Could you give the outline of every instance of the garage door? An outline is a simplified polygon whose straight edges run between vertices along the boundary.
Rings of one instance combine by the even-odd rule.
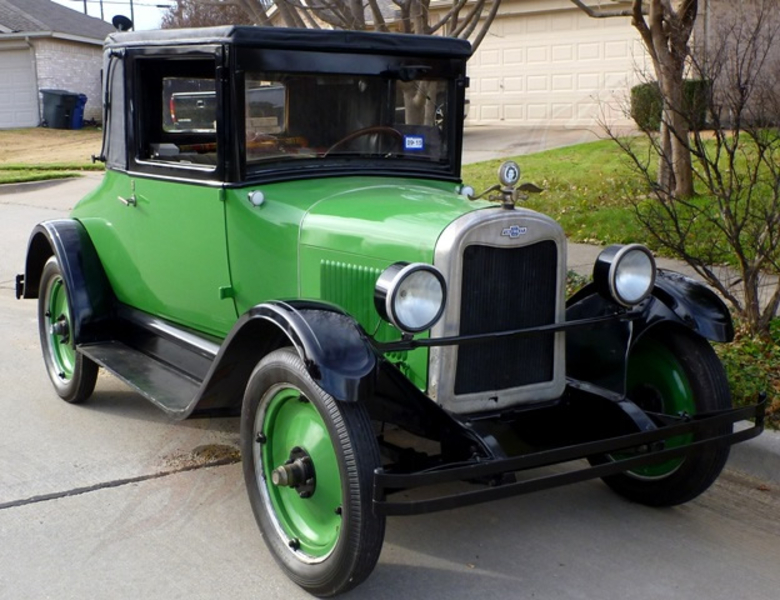
[[[37,126],[39,122],[38,113],[37,91],[30,48],[21,49],[0,49],[0,129],[9,128]]]
[[[602,114],[614,124],[625,125],[631,123],[624,113],[626,93],[637,79],[635,67],[644,65],[644,51],[637,35],[628,18],[592,19],[577,9],[529,15],[505,15],[494,22],[488,35],[469,64],[470,88],[468,94],[470,101],[469,123],[484,124],[550,125],[571,127],[594,126]]]

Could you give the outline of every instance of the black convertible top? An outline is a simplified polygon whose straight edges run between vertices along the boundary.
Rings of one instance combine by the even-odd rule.
[[[238,26],[222,26],[218,27],[125,32],[112,33],[106,40],[106,48],[157,46],[179,46],[209,44],[227,44],[239,46],[262,48],[310,50],[324,52],[337,52],[446,57],[466,59],[471,56],[472,50],[469,41],[447,37],[437,36],[337,30],[320,30],[266,27]]]

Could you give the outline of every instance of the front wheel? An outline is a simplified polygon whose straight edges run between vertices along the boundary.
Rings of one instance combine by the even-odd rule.
[[[39,335],[47,373],[58,395],[68,403],[81,403],[94,392],[99,366],[76,349],[72,333],[72,316],[68,290],[56,258],[52,256],[44,265],[39,286],[38,313]]]
[[[628,397],[642,409],[675,416],[727,409],[732,407],[728,383],[723,366],[709,343],[702,338],[683,330],[665,330],[641,339],[631,353],[628,366],[627,381]],[[621,474],[605,477],[604,482],[619,494],[633,501],[652,506],[672,506],[692,500],[710,487],[723,469],[729,454],[729,445],[715,442],[683,458],[672,459],[662,463],[638,468]],[[690,434],[668,439],[665,448],[680,447],[695,440]],[[732,427],[728,424],[710,433],[721,435],[729,433]]]
[[[244,396],[241,421],[243,471],[252,509],[267,545],[276,560],[294,582],[313,594],[325,597],[345,592],[362,582],[372,571],[378,559],[384,538],[385,520],[372,512],[372,484],[374,470],[380,466],[379,450],[365,406],[359,404],[337,402],[314,383],[297,353],[289,348],[272,352],[260,362],[252,374]]]

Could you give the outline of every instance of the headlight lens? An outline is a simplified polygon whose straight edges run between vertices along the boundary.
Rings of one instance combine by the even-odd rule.
[[[627,307],[633,306],[639,303],[650,294],[654,286],[656,271],[655,261],[650,251],[639,243],[625,246],[617,245],[607,247],[599,256],[594,267],[594,280],[601,294],[611,298],[620,304]]]
[[[377,281],[374,299],[376,308],[381,316],[403,331],[413,333],[426,330],[433,326],[440,318],[446,302],[446,285],[440,272],[432,266],[421,263],[395,263],[386,269]]]

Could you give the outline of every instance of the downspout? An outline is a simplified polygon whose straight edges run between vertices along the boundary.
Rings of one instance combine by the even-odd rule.
[[[37,69],[37,59],[35,49],[35,47],[31,41],[29,36],[25,36],[24,41],[29,47],[32,58],[33,71],[35,86],[35,95],[37,111],[39,118],[39,126],[42,122],[43,118],[42,118],[40,98],[38,74]]]

